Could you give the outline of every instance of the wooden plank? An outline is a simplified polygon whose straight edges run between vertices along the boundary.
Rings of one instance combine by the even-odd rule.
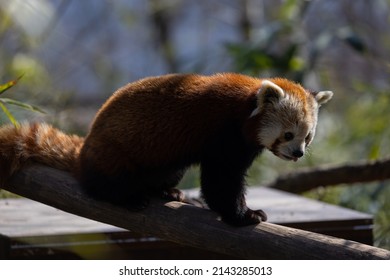
[[[15,259],[48,258],[60,258],[64,259],[75,258],[102,259],[107,258],[124,259],[145,258],[150,259],[163,258],[174,259],[181,258],[198,259],[207,258],[224,259],[228,256],[194,248],[187,247],[153,237],[145,237],[111,225],[105,224],[67,213],[49,206],[27,199],[6,199],[0,200],[0,232],[10,236],[12,243],[8,244],[12,249],[10,257]],[[370,215],[318,202],[298,196],[275,190],[261,187],[251,187],[248,191],[249,204],[254,208],[266,208],[272,222],[293,227],[327,234],[361,242],[372,245],[372,220]],[[187,195],[193,197],[199,197],[199,189],[187,190]],[[306,211],[310,211],[310,215],[305,215]],[[359,230],[354,229],[359,226]]]
[[[278,224],[283,224],[287,223],[292,224],[316,222],[321,222],[326,223],[331,222],[358,221],[362,221],[365,223],[372,223],[372,215],[330,204],[306,198],[302,196],[264,187],[249,187],[246,196],[248,206],[254,209],[263,209],[267,214],[270,222]],[[190,197],[199,197],[199,189],[188,190],[187,193]]]
[[[206,250],[185,246],[153,237],[148,237],[127,231],[103,233],[90,233],[58,235],[23,237],[19,237],[12,239],[10,253],[8,258],[13,259],[88,259],[94,260],[101,259],[186,259],[232,259],[232,257],[227,255],[219,254]]]
[[[0,233],[13,238],[18,237],[37,236],[58,235],[106,232],[125,231],[117,227],[102,223],[65,212],[50,206],[27,199],[21,198],[22,199],[15,198],[11,199],[0,199]]]
[[[32,165],[22,169],[12,177],[7,190],[58,208],[71,213],[145,234],[156,236],[167,240],[199,248],[205,248],[216,252],[249,259],[390,259],[389,251],[351,241],[335,238],[264,222],[258,225],[239,228],[232,227],[218,220],[216,214],[207,210],[177,202],[164,202],[160,200],[152,200],[148,208],[142,211],[134,212],[102,202],[91,199],[82,192],[76,180],[67,173],[40,165]]]
[[[343,227],[347,226],[351,228],[358,225],[372,225],[372,216],[368,214],[316,201],[299,196],[272,189],[261,187],[249,187],[247,197],[249,206],[255,209],[261,208],[266,211],[269,217],[269,222],[277,224],[293,226],[300,226],[308,230],[319,228],[323,229],[330,228],[334,225]],[[67,234],[108,232],[123,231],[123,229],[67,213],[52,207],[27,199],[14,199],[0,199],[0,233],[11,237]],[[186,194],[191,197],[199,197],[199,189],[187,190]]]

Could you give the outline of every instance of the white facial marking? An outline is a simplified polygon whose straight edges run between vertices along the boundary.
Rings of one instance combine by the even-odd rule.
[[[301,100],[294,95],[286,93],[285,96],[276,103],[269,104],[263,109],[270,114],[264,114],[263,125],[258,136],[260,142],[263,145],[277,156],[285,160],[292,160],[296,161],[304,155],[306,148],[311,141],[315,129],[317,118],[317,104],[313,103],[312,109],[308,103]]]
[[[311,93],[305,92],[306,96],[301,93],[292,93],[286,92],[280,87],[274,83],[268,80],[264,80],[257,94],[258,107],[251,113],[250,118],[257,115],[262,112],[258,137],[259,143],[279,157],[285,160],[292,160],[296,161],[303,156],[307,147],[312,141],[314,137],[317,122],[318,108],[332,98],[334,92],[328,91],[322,91],[315,93]]]

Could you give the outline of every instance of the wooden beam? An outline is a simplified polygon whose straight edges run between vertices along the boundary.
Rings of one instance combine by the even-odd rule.
[[[332,166],[323,166],[312,168],[306,168],[292,173],[279,176],[276,180],[268,185],[268,187],[277,189],[293,193],[302,193],[320,186],[325,186],[341,184],[351,184],[361,182],[381,181],[390,179],[390,157],[385,158],[373,161],[363,161],[352,163],[348,163]]]
[[[210,211],[193,206],[177,202],[166,202],[154,199],[146,210],[134,212],[89,198],[81,190],[77,181],[67,173],[40,165],[32,165],[22,169],[11,178],[9,185],[6,190],[74,214],[127,229],[136,232],[154,236],[178,243],[230,255],[237,258],[254,259],[390,259],[390,251],[350,241],[268,223],[263,223],[259,225],[239,228],[232,227],[218,220],[217,215]]]

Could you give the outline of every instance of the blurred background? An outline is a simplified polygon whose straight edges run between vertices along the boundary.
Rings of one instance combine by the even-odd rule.
[[[390,0],[283,0],[131,0],[82,0],[0,0],[0,84],[24,75],[15,87],[4,93],[5,97],[40,106],[47,114],[28,113],[17,108],[8,107],[19,120],[45,120],[68,132],[85,135],[96,111],[110,94],[120,86],[143,77],[174,72],[194,72],[206,74],[229,71],[264,77],[283,76],[294,80],[313,90],[332,90],[335,94],[333,100],[321,109],[316,139],[312,145],[309,154],[299,163],[285,163],[266,152],[256,162],[249,172],[248,185],[265,185],[279,174],[296,170],[301,167],[352,162],[360,160],[379,159],[390,155]],[[317,189],[304,194],[313,198],[374,214],[375,218],[375,246],[390,249],[390,182],[386,181],[366,184],[343,185]],[[199,186],[196,167],[187,174],[181,185],[184,189]],[[0,111],[0,124],[8,122],[7,117]]]

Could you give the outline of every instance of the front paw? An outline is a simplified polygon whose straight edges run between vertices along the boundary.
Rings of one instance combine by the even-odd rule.
[[[261,221],[265,222],[266,220],[267,222],[267,217],[266,213],[262,210],[261,209],[255,210],[250,210],[250,208],[247,212],[247,213],[249,212],[253,212],[249,215],[255,216],[260,217]]]
[[[234,226],[238,226],[238,227],[251,225],[258,224],[262,222],[267,220],[267,216],[263,210],[255,210],[247,209],[247,210],[243,215],[239,215],[231,217],[222,217],[222,220],[227,223]]]
[[[185,196],[183,192],[182,193],[179,189],[173,188],[165,190],[164,190],[162,194],[162,198],[166,200],[170,200],[182,202],[185,200]]]

